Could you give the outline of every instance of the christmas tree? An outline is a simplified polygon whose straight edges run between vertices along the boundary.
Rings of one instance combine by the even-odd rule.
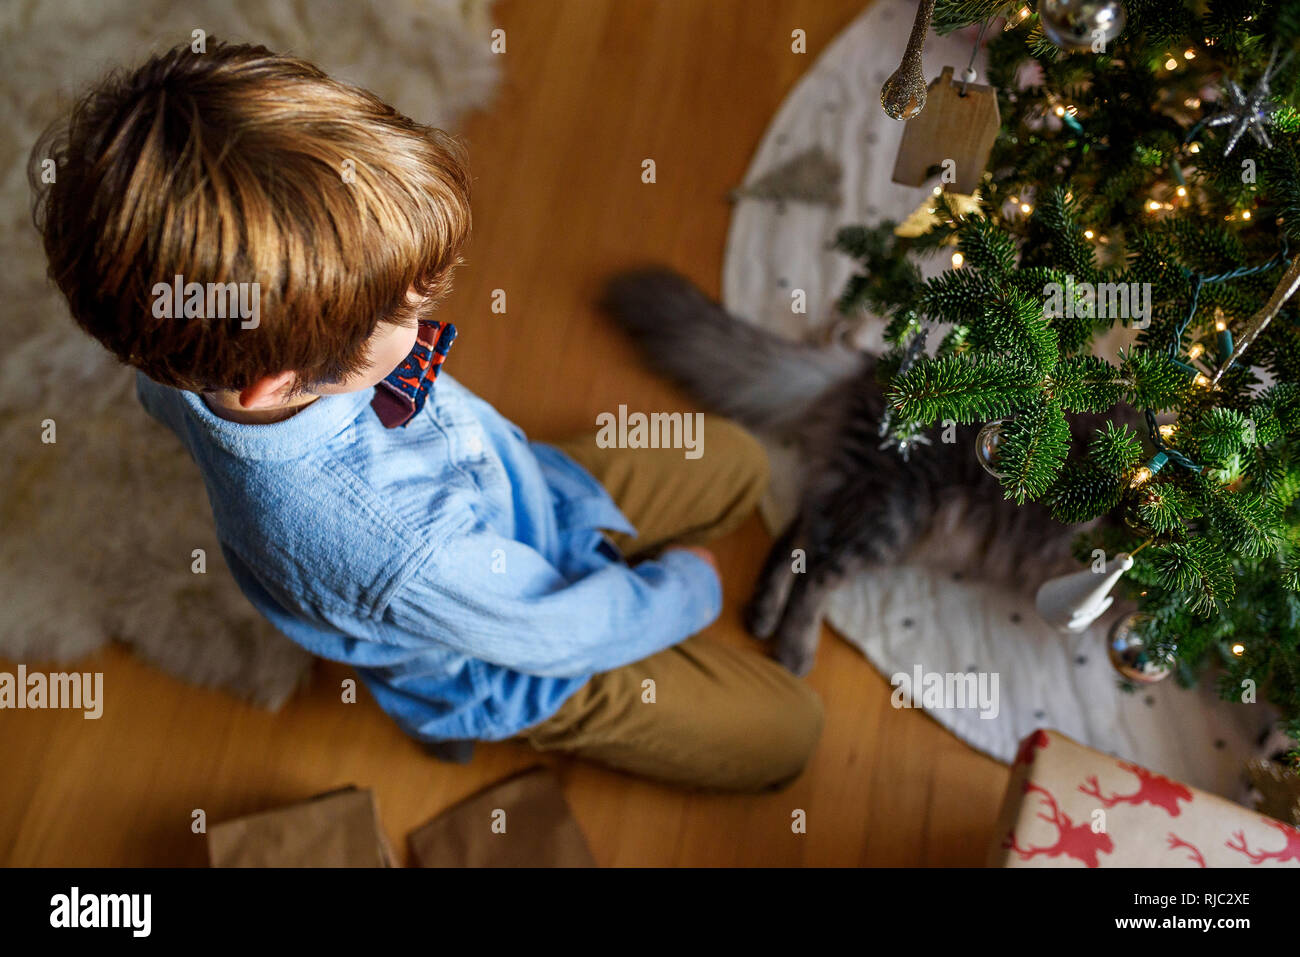
[[[1288,296],[1300,280],[1300,0],[1116,0],[1105,2],[937,0],[933,25],[940,33],[982,23],[988,42],[987,82],[997,90],[1001,124],[971,212],[949,193],[936,196],[928,228],[899,237],[892,222],[841,230],[837,245],[862,263],[839,302],[846,313],[865,307],[889,318],[881,375],[891,406],[886,426],[899,444],[943,422],[996,422],[996,472],[1008,499],[1043,502],[1063,524],[1112,517],[1079,541],[1078,555],[1132,553],[1135,564],[1121,583],[1140,610],[1133,622],[1157,657],[1171,656],[1185,682],[1216,671],[1223,696],[1250,701],[1252,690],[1281,709],[1292,737],[1300,738],[1300,333]],[[1113,419],[1072,452],[1070,416],[1085,411]],[[924,280],[916,259],[937,253],[952,256],[952,269]],[[1099,339],[1127,326],[1130,342],[1108,354]],[[920,349],[932,329],[943,334],[931,353]]]

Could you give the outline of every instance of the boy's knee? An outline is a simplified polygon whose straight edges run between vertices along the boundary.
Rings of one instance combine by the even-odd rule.
[[[770,746],[767,754],[768,763],[761,790],[780,790],[792,783],[804,770],[818,746],[824,725],[824,707],[818,695],[802,681],[792,678],[791,694],[774,710],[771,731],[767,739]]]
[[[704,422],[704,441],[702,454],[705,459],[713,459],[716,463],[719,474],[725,477],[729,489],[733,495],[733,510],[742,517],[755,508],[767,489],[770,474],[768,456],[762,444],[744,428],[729,420],[718,416],[706,415]]]
[[[759,440],[743,427],[731,420],[720,416],[706,414],[703,427],[705,437],[703,452],[704,456],[717,455],[721,460],[736,463],[739,472],[746,474],[755,484],[766,486],[769,470],[767,453]]]

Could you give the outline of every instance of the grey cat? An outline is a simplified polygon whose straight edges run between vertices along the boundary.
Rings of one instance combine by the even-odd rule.
[[[815,346],[781,339],[731,315],[683,277],[662,268],[618,274],[609,281],[601,304],[638,344],[653,366],[685,388],[706,407],[761,433],[800,443],[806,476],[796,516],[773,544],[745,613],[747,627],[757,638],[772,639],[773,655],[794,674],[806,675],[814,662],[824,607],[833,589],[856,572],[915,558],[1030,591],[1048,576],[1080,569],[1070,555],[1071,540],[1087,526],[1062,526],[1038,503],[1017,506],[1004,498],[999,482],[982,468],[973,451],[978,426],[956,427],[956,442],[942,442],[936,428],[929,444],[914,444],[906,462],[894,448],[882,448],[878,431],[885,399],[875,376],[875,357],[841,345]],[[1075,444],[1103,420],[1101,416],[1074,416]],[[802,549],[806,569],[795,571],[795,549]]]

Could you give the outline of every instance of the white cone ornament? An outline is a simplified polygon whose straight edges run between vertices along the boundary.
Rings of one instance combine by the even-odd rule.
[[[1122,575],[1134,565],[1133,558],[1127,553],[1119,553],[1106,563],[1104,573],[1086,570],[1061,576],[1045,582],[1036,593],[1036,607],[1041,617],[1048,623],[1065,632],[1076,633],[1084,631],[1112,605],[1114,598],[1109,594]]]

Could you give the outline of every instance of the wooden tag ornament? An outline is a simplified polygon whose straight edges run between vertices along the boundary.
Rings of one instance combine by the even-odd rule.
[[[973,194],[979,185],[1000,126],[1000,117],[995,89],[986,85],[953,81],[953,68],[945,67],[940,75],[928,88],[925,110],[907,121],[891,179],[902,185],[920,187],[938,173],[942,189],[965,194]]]

